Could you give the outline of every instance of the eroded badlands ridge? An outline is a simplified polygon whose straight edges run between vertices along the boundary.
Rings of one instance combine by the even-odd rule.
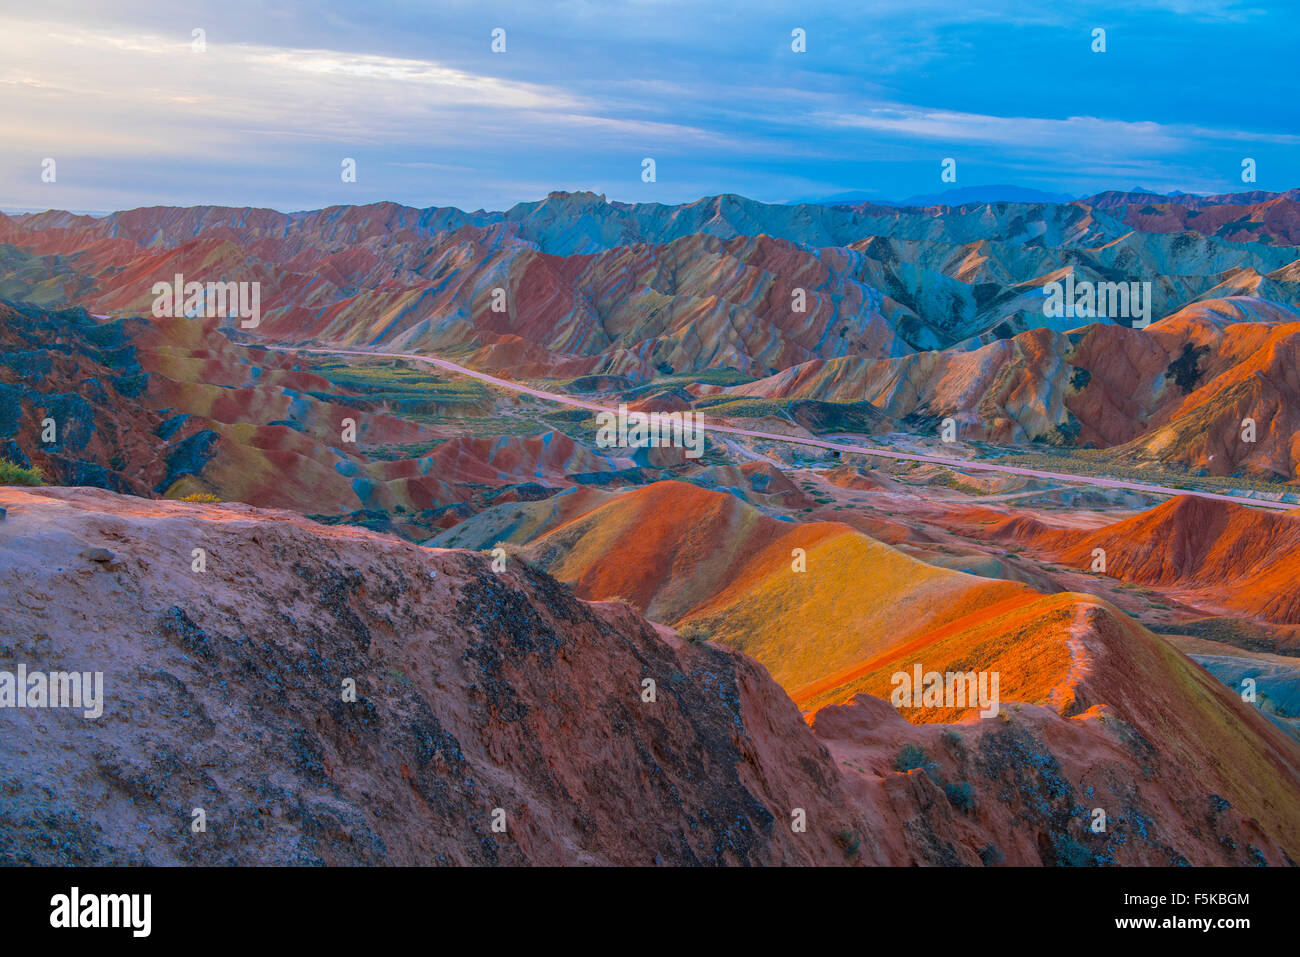
[[[1090,596],[1057,596],[1070,609],[1074,698],[1003,704],[998,719],[912,725],[880,699],[863,695],[802,719],[793,702],[754,660],[718,645],[685,641],[620,603],[587,603],[517,558],[496,574],[484,554],[421,547],[358,528],[321,526],[295,515],[243,506],[151,501],[95,489],[0,489],[0,589],[7,612],[0,626],[0,666],[103,671],[106,702],[98,722],[64,709],[7,710],[0,759],[0,859],[6,862],[311,863],[1288,863],[1300,857],[1296,745],[1182,655]],[[1107,832],[1090,832],[1095,807],[1107,811]],[[195,807],[207,811],[207,832],[190,830]],[[192,549],[205,549],[206,573],[192,572]],[[490,829],[495,807],[506,812],[506,833]],[[341,698],[346,678],[357,680],[357,702]],[[790,828],[795,808],[806,812],[806,833]],[[653,704],[641,697],[646,677],[657,681]]]
[[[843,858],[833,838],[858,823],[833,764],[761,669],[739,655],[671,640],[622,607],[581,603],[551,580],[519,566],[497,577],[478,553],[429,550],[354,528],[326,528],[292,515],[236,506],[209,507],[156,503],[86,490],[5,491],[0,573],[7,602],[3,658],[105,672],[106,712],[97,723],[65,711],[7,711],[0,857],[10,862],[305,863],[792,863]],[[802,836],[783,825],[796,805],[822,823]],[[78,557],[90,542],[114,551],[113,563],[97,563]],[[193,807],[206,808],[208,833],[190,833]],[[207,549],[207,574],[190,571],[195,546]],[[655,705],[640,700],[645,676],[659,682]],[[508,834],[491,832],[492,810],[506,810]],[[342,702],[342,682],[357,681],[357,703]]]
[[[79,305],[96,314],[150,315],[155,281],[223,277],[260,283],[262,311],[258,334],[285,342],[383,345],[394,351],[458,351],[475,368],[532,377],[616,373],[649,380],[658,372],[731,368],[757,378],[806,362],[878,360],[1002,339],[1046,325],[1061,333],[1078,322],[1048,322],[1043,313],[1044,286],[1071,273],[1083,281],[1148,282],[1152,321],[1197,302],[1237,296],[1300,304],[1296,192],[1181,198],[1107,194],[1071,203],[980,203],[957,207],[770,205],[729,194],[676,206],[611,202],[592,193],[557,193],[499,214],[377,203],[286,214],[264,209],[158,207],[117,212],[99,219],[58,212],[0,218],[0,295],[50,306]],[[508,299],[504,312],[492,307],[497,287]]]

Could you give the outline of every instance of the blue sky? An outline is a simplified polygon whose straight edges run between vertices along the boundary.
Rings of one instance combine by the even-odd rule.
[[[246,2],[48,2],[0,15],[0,207],[110,210],[152,204],[266,206],[286,210],[377,201],[498,209],[560,189],[590,189],[618,200],[675,203],[727,191],[774,203],[857,191],[886,200],[939,191],[942,159],[957,159],[957,187],[1005,183],[1073,194],[1136,186],[1210,192],[1300,187],[1300,103],[1293,74],[1300,16],[1289,2],[1215,2],[1043,3],[911,0],[835,3],[495,0],[491,2],[290,2],[271,10]],[[1258,183],[1241,183],[1244,157],[1257,160]],[[340,181],[345,156],[357,160],[357,182]],[[790,50],[794,28],[806,30],[807,53]],[[1106,53],[1091,52],[1093,29],[1106,29]],[[493,29],[505,29],[506,53],[491,52]],[[656,182],[640,178],[645,156],[656,159]],[[56,182],[40,181],[45,158],[56,160]],[[206,51],[191,49],[195,28],[205,30]]]

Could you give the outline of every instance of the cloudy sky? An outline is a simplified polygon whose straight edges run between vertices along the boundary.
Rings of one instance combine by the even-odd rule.
[[[123,2],[45,0],[0,12],[0,208],[107,210],[155,204],[265,206],[287,210],[376,201],[498,209],[560,189],[590,189],[617,200],[677,203],[727,191],[774,203],[854,192],[887,200],[942,190],[941,161],[957,159],[957,186],[1011,184],[1079,195],[1111,187],[1212,192],[1300,187],[1300,104],[1294,77],[1300,20],[1289,1],[1175,0],[1061,4],[995,0],[837,0],[833,3],[702,0],[465,0],[321,0],[264,5],[246,0]],[[1244,157],[1257,160],[1257,184],[1240,181]],[[356,183],[341,181],[343,158],[356,160]],[[656,182],[641,181],[645,157],[655,158]],[[1105,29],[1106,53],[1091,52],[1096,28]],[[55,183],[42,182],[42,162],[55,159]],[[806,53],[791,50],[795,28],[806,33]],[[492,33],[505,30],[505,53],[492,52]],[[202,30],[207,49],[195,52],[194,30]]]

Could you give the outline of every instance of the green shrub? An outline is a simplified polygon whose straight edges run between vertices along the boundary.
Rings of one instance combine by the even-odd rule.
[[[972,786],[966,781],[958,783],[949,783],[945,785],[945,793],[950,803],[959,810],[969,813],[974,808],[974,792]]]
[[[39,467],[25,468],[7,459],[0,458],[0,485],[40,486],[43,482],[43,477]]]
[[[846,857],[851,857],[859,852],[860,848],[860,839],[854,831],[846,828],[842,830],[836,838],[836,842],[843,850]]]
[[[1003,862],[1003,855],[994,845],[990,844],[979,852],[980,859],[984,866],[988,867],[995,866]]]
[[[709,641],[712,636],[711,630],[706,626],[698,622],[688,622],[677,630],[680,637],[694,644],[700,644]]]
[[[923,749],[914,744],[907,744],[900,751],[895,761],[895,769],[900,772],[904,772],[923,767],[927,764],[927,757]]]

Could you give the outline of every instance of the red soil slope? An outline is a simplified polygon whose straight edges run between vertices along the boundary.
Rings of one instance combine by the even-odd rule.
[[[1007,518],[993,509],[966,513],[971,523],[997,516],[1000,523],[981,528],[981,535],[1039,550],[1063,563],[1090,570],[1096,548],[1105,550],[1105,574],[1130,582],[1179,589],[1197,604],[1285,624],[1300,624],[1300,592],[1295,585],[1300,575],[1300,517],[1190,496],[1180,496],[1131,518],[1091,531],[1053,528],[1028,517]]]

